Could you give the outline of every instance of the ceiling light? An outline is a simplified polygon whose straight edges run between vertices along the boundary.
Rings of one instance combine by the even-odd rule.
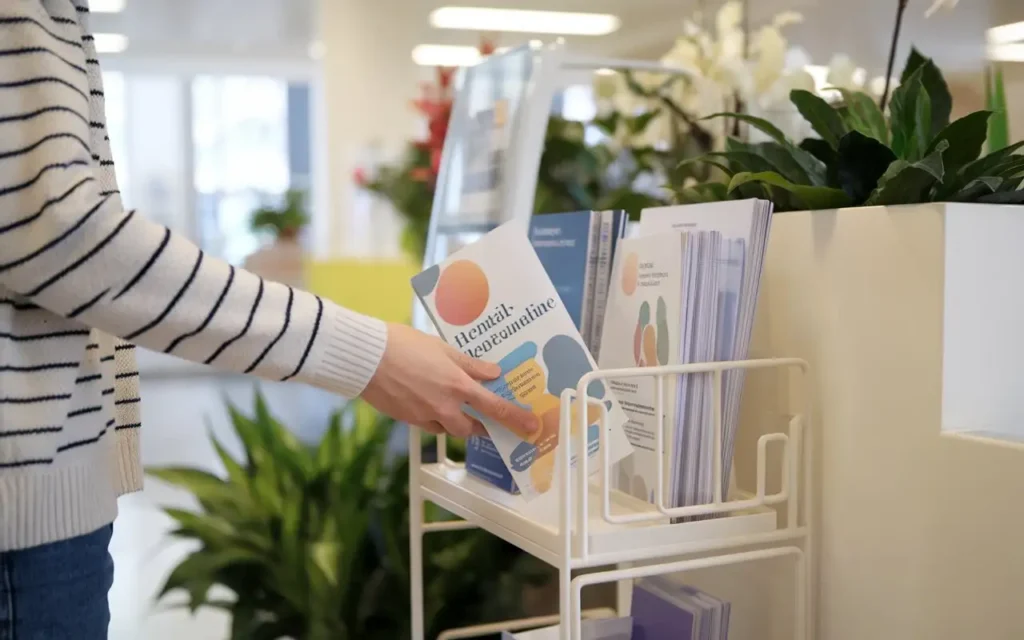
[[[988,48],[988,58],[993,61],[1008,62],[1024,62],[1024,43],[1018,43],[1016,44],[1008,44],[990,45]]]
[[[90,11],[96,13],[117,13],[122,12],[125,8],[126,0],[89,0],[88,3]]]
[[[422,44],[415,47],[412,52],[412,59],[417,65],[426,66],[438,66],[449,67],[470,66],[480,61],[481,55],[478,49],[474,46],[436,45],[428,44]]]
[[[994,45],[1011,43],[1024,41],[1024,22],[1017,22],[988,29],[986,33],[987,42]]]
[[[619,18],[613,15],[603,14],[507,9],[464,7],[443,7],[431,12],[430,21],[435,28],[468,30],[490,32],[516,32],[596,36],[609,34],[617,30],[620,25]]]
[[[94,36],[94,43],[97,53],[104,54],[112,54],[124,52],[128,45],[128,37],[122,34],[108,33],[96,33]]]

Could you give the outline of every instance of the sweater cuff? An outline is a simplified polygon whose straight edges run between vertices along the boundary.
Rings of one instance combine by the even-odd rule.
[[[309,381],[314,385],[352,400],[359,396],[375,373],[383,355],[387,341],[387,326],[385,322],[324,301],[325,307],[320,331],[314,347],[316,354]]]

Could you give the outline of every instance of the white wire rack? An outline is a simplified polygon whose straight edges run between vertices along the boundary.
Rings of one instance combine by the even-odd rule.
[[[438,640],[454,640],[561,623],[561,640],[581,640],[581,620],[592,615],[607,615],[608,611],[582,611],[582,588],[601,583],[618,583],[618,615],[628,615],[632,579],[788,556],[794,558],[794,640],[808,640],[814,617],[811,520],[812,496],[812,453],[806,361],[792,358],[770,359],[596,371],[583,375],[575,392],[566,389],[561,398],[560,443],[570,443],[572,404],[587,400],[586,389],[594,380],[653,377],[658,381],[657,408],[661,427],[656,436],[657,478],[664,478],[665,403],[663,391],[665,380],[689,373],[712,376],[714,452],[712,501],[708,504],[672,508],[666,506],[661,483],[656,486],[654,505],[612,489],[609,447],[599,444],[604,457],[601,472],[591,479],[587,455],[572,464],[571,446],[557,447],[556,480],[550,493],[530,503],[468,475],[463,465],[447,459],[445,438],[438,437],[438,463],[422,465],[420,432],[410,429],[410,543],[413,640],[434,640],[424,638],[422,540],[425,533],[480,527],[552,565],[559,573],[560,612],[558,616],[506,621],[447,631]],[[723,497],[722,442],[722,380],[725,370],[788,370],[800,378],[800,407],[790,407],[787,432],[763,434],[757,442],[756,488],[751,495],[734,491]],[[779,491],[768,494],[768,446],[780,446]],[[427,499],[463,519],[443,522],[423,522],[423,504]],[[577,451],[587,451],[587,411],[578,410]],[[678,522],[679,517],[710,515],[716,517]],[[600,569],[573,577],[573,571]]]

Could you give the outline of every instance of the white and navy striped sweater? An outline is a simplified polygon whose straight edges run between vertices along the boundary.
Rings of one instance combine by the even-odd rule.
[[[87,533],[114,520],[117,495],[141,488],[138,444],[140,421],[138,376],[132,343],[220,368],[280,380],[295,379],[355,398],[375,372],[386,344],[386,325],[283,285],[269,282],[203,254],[195,245],[136,213],[122,210],[105,131],[101,76],[87,23],[86,0],[1,0],[0,5],[0,551],[34,546]]]

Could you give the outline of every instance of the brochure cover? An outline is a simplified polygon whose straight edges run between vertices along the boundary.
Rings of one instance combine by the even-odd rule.
[[[595,237],[600,229],[601,214],[597,212],[581,211],[540,215],[532,217],[530,223],[530,241],[575,325],[583,335],[587,335],[591,320],[591,314],[596,271],[597,249]]]
[[[689,274],[694,273],[696,253],[687,249],[691,237],[682,233],[667,233],[660,236],[622,240],[614,265],[602,337],[601,366],[606,369],[668,365],[677,362],[684,340],[683,311]],[[626,433],[635,450],[635,455],[619,466],[619,489],[641,499],[653,502],[657,483],[656,439],[658,426],[656,403],[657,393],[655,377],[637,377],[610,381],[610,386],[623,405],[627,414]],[[677,385],[667,380],[664,386],[665,425],[675,425]],[[672,455],[671,441],[667,435],[664,444],[665,467],[664,486],[665,496],[671,495],[670,474]]]
[[[503,371],[498,379],[484,384],[492,391],[531,410],[540,420],[541,428],[527,440],[466,408],[480,420],[523,496],[529,500],[547,492],[552,487],[558,441],[561,391],[575,388],[581,376],[597,368],[520,223],[506,223],[412,279],[412,286],[442,338],[470,356],[498,363]],[[603,383],[594,382],[588,390],[591,398],[604,403],[608,416],[604,437],[613,464],[632,452],[622,427],[627,419],[614,396]],[[601,411],[594,401],[587,408],[589,470],[599,472],[603,457],[597,455]],[[581,452],[572,450],[573,459]]]

